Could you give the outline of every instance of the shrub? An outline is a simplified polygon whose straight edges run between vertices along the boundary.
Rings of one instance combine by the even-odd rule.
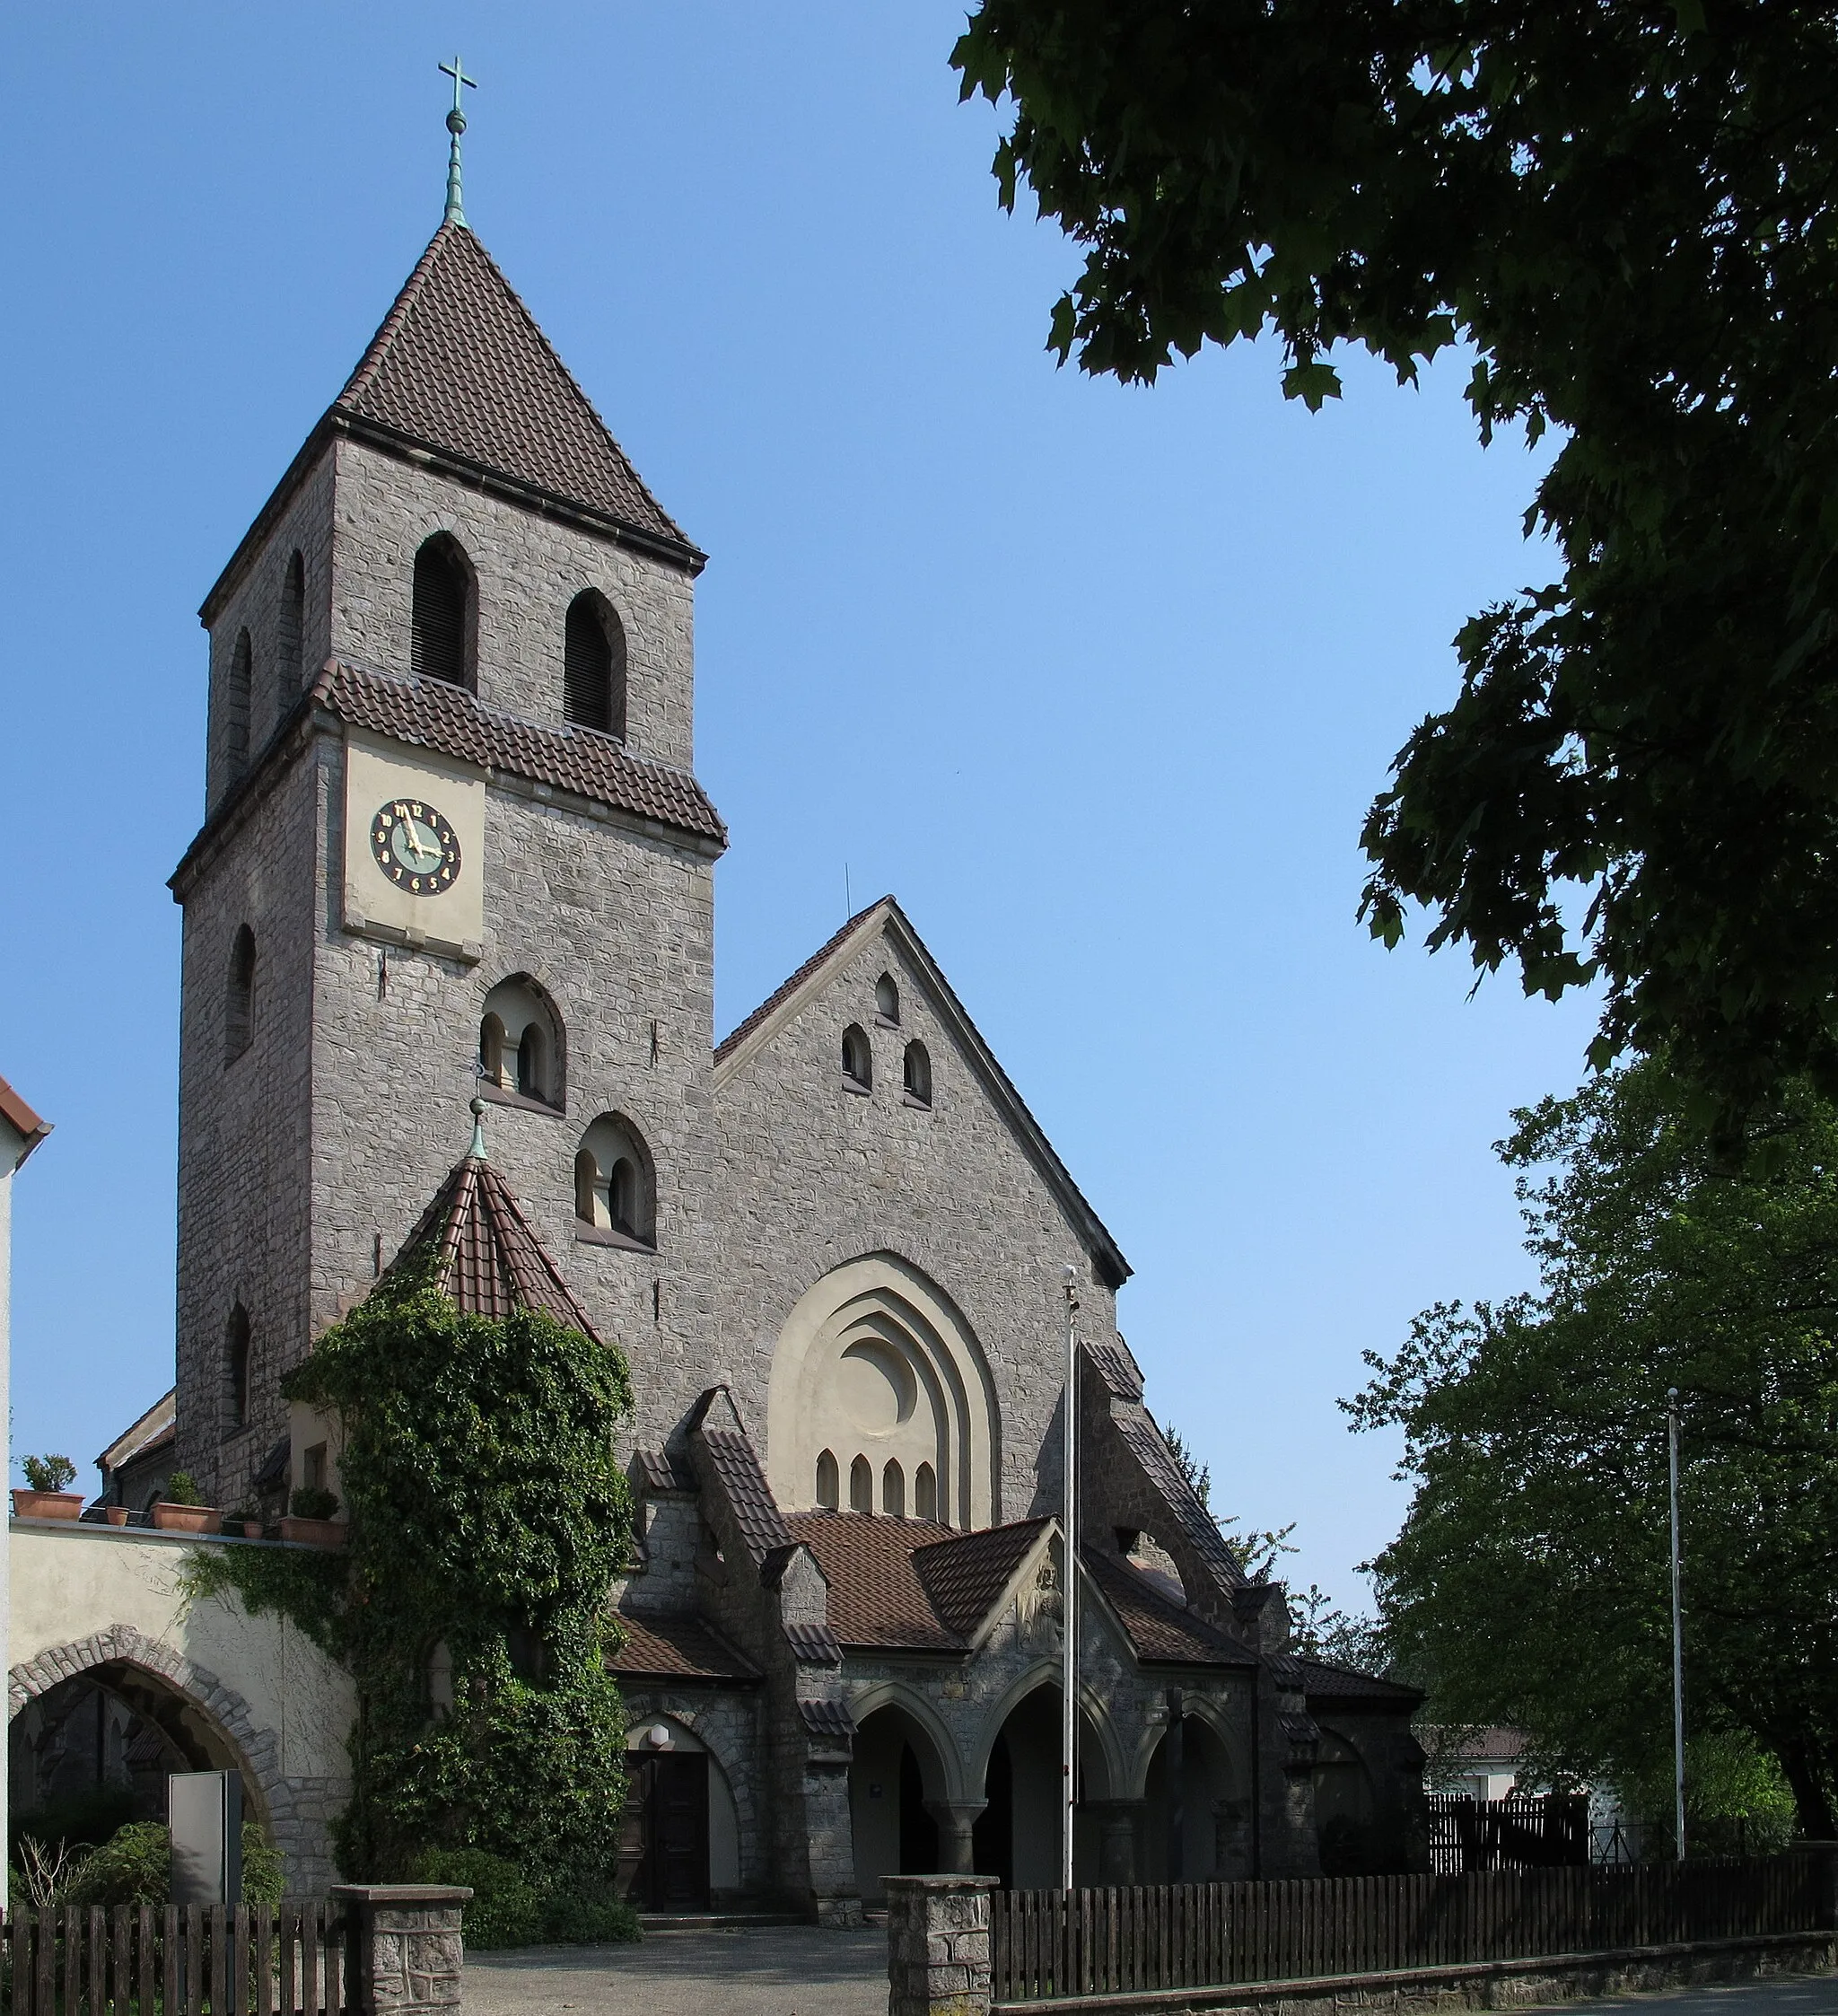
[[[303,1486],[293,1492],[289,1508],[293,1516],[309,1519],[328,1520],[333,1518],[338,1509],[339,1501],[336,1494],[322,1486]]]
[[[542,1933],[546,1941],[556,1943],[632,1942],[643,1938],[636,1913],[628,1901],[608,1892],[588,1892],[558,1888],[543,1899]]]
[[[23,1458],[22,1467],[30,1488],[40,1492],[63,1492],[67,1490],[76,1477],[76,1468],[68,1457],[59,1454],[30,1455]]]
[[[197,1482],[188,1471],[179,1469],[171,1474],[165,1486],[165,1501],[171,1503],[194,1506],[203,1504],[202,1495]]]
[[[284,1860],[281,1852],[267,1843],[257,1822],[244,1821],[241,1831],[242,1901],[251,1905],[277,1905],[284,1896]]]
[[[467,1945],[479,1950],[537,1944],[545,1930],[542,1901],[537,1891],[514,1863],[479,1848],[426,1849],[414,1861],[410,1878],[416,1882],[468,1886],[475,1894],[464,1911],[463,1929]]]
[[[86,1857],[66,1883],[60,1901],[74,1905],[165,1904],[170,1897],[170,1855],[168,1828],[155,1822],[134,1822],[119,1829],[113,1836]]]

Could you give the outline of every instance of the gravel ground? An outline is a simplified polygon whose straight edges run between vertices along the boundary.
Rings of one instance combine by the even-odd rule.
[[[581,2016],[885,2016],[888,1997],[885,1927],[844,1931],[794,1927],[652,1933],[639,1945],[554,1948],[468,1956],[464,1990],[466,2016],[551,2016],[554,2012],[579,2012]]]

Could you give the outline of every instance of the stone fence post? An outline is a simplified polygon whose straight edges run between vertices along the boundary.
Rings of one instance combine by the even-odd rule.
[[[888,1915],[888,2016],[986,2016],[992,2005],[991,1893],[998,1880],[992,1876],[952,1875],[887,1876],[884,1882]]]
[[[333,1886],[329,1895],[346,1906],[346,2009],[349,2016],[402,2016],[406,2013],[460,2009],[463,1963],[462,1906],[474,1894],[468,1888],[441,1885],[392,1884]]]

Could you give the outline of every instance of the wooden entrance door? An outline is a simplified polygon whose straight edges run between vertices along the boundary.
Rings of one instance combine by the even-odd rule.
[[[642,1843],[642,1860],[627,1893],[641,1908],[662,1913],[706,1911],[709,1905],[708,1780],[705,1753],[653,1755],[640,1761],[629,1759],[627,1828]]]

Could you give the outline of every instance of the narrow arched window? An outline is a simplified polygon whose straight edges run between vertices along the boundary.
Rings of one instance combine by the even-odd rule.
[[[845,1083],[852,1090],[865,1091],[871,1089],[872,1075],[871,1052],[865,1032],[858,1026],[851,1024],[845,1031],[842,1041],[842,1065]]]
[[[624,629],[617,614],[599,592],[587,589],[574,598],[567,611],[565,628],[564,710],[567,721],[623,739],[626,732],[626,653]]]
[[[416,676],[472,687],[473,585],[471,570],[460,546],[450,534],[441,532],[427,539],[416,552],[414,565],[411,650],[411,669]]]
[[[496,1012],[486,1012],[481,1021],[478,1054],[478,1068],[481,1080],[503,1088],[505,1034],[504,1023]]]
[[[249,753],[253,675],[252,646],[247,628],[239,631],[232,652],[224,693],[224,749],[229,784],[236,784],[247,770]]]
[[[839,1471],[836,1459],[832,1451],[827,1449],[818,1455],[816,1469],[816,1502],[819,1508],[834,1511],[839,1509]]]
[[[916,1105],[930,1108],[932,1098],[932,1074],[929,1055],[922,1043],[915,1040],[906,1046],[904,1063],[904,1089],[908,1100]]]
[[[547,1074],[543,1028],[538,1021],[531,1021],[522,1030],[517,1051],[516,1090],[524,1096],[537,1100],[547,1099]]]
[[[897,1461],[890,1459],[884,1468],[882,1481],[882,1510],[888,1516],[904,1518],[906,1510],[905,1482],[902,1468]]]
[[[232,944],[227,983],[225,1011],[225,1064],[232,1064],[249,1047],[253,1039],[256,946],[252,931],[246,924],[239,928]]]
[[[586,1131],[576,1163],[576,1216],[582,1226],[617,1236],[601,1241],[611,1244],[630,1242],[651,1248],[656,1240],[656,1176],[652,1158],[635,1125],[622,1115],[602,1115]]]
[[[250,1323],[243,1305],[239,1302],[232,1309],[226,1328],[224,1379],[225,1411],[225,1433],[233,1433],[249,1424]]]
[[[300,691],[302,670],[304,609],[304,567],[302,555],[296,549],[289,558],[284,581],[277,625],[279,694],[280,710],[284,711]]]
[[[915,1473],[914,1482],[914,1512],[915,1518],[934,1521],[938,1516],[936,1476],[931,1463],[921,1462]]]
[[[883,973],[876,984],[875,995],[877,1014],[886,1022],[896,1025],[899,1022],[899,995],[897,986],[890,974]]]
[[[850,1480],[850,1509],[859,1512],[871,1512],[873,1509],[874,1477],[871,1465],[864,1455],[858,1455],[852,1464]]]

